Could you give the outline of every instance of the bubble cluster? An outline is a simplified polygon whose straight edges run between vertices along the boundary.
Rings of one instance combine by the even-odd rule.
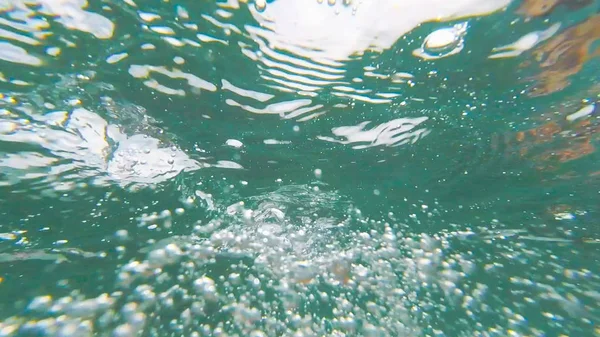
[[[545,243],[525,245],[526,233],[508,228],[496,230],[460,228],[429,234],[410,231],[404,224],[368,219],[336,193],[291,185],[229,206],[228,211],[204,224],[198,224],[190,234],[171,237],[144,248],[138,258],[131,259],[116,270],[116,283],[95,298],[85,298],[75,292],[59,299],[43,294],[31,300],[24,314],[3,319],[0,325],[1,336],[31,335],[56,336],[90,336],[94,334],[110,336],[134,336],[140,333],[151,336],[208,336],[219,335],[242,336],[333,336],[348,335],[371,336],[439,336],[461,334],[484,336],[526,335],[543,336],[543,326],[561,325],[570,331],[590,332],[598,315],[591,301],[598,297],[594,287],[600,283],[597,275],[586,269],[568,268],[555,256],[542,263]],[[168,210],[144,218],[171,217]],[[556,305],[541,311],[534,309],[546,302]],[[115,234],[122,239],[129,236],[122,230]],[[563,287],[582,280],[579,287]],[[534,267],[529,261],[538,261]]]

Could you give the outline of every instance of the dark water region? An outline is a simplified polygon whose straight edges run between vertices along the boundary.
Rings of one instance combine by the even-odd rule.
[[[0,336],[600,336],[600,236],[599,219],[600,168],[598,154],[599,108],[600,2],[591,0],[337,0],[171,1],[0,0]]]

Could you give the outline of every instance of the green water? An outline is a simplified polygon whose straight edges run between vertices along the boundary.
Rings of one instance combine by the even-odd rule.
[[[600,161],[593,147],[598,143],[598,59],[589,58],[563,89],[538,97],[530,96],[539,62],[531,51],[595,14],[597,1],[580,8],[565,0],[546,15],[527,19],[517,12],[522,1],[357,1],[277,0],[269,2],[153,1],[0,0],[0,336],[600,336],[600,232],[599,225]],[[414,55],[432,31],[455,27],[455,40],[434,59]],[[551,29],[554,23],[558,29],[513,57],[490,58],[494,48],[512,43],[529,33]],[[544,137],[540,128],[554,121],[561,130]],[[598,44],[591,32],[590,49]]]

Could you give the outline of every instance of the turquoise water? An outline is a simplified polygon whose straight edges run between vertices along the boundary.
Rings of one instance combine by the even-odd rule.
[[[600,127],[598,82],[600,23],[597,1],[423,0],[380,0],[170,1],[0,0],[0,336],[600,336],[599,216],[600,163],[596,149]]]

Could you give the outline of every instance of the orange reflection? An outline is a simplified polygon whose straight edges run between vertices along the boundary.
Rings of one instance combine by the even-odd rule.
[[[570,121],[565,118],[549,121],[540,126],[523,131],[519,131],[504,142],[507,150],[532,163],[535,168],[542,171],[553,171],[559,169],[560,164],[573,161],[587,156],[593,153],[596,149],[593,142],[600,139],[600,119],[594,117],[598,109],[590,113],[591,117]],[[565,173],[555,177],[559,179],[568,179],[578,176],[574,173],[565,174]],[[497,142],[494,146],[498,148]],[[600,102],[596,102],[597,107]]]
[[[581,158],[594,152],[595,148],[590,142],[589,137],[582,142],[579,142],[555,149],[548,150],[541,154],[537,156],[533,157],[533,160],[539,162],[547,162],[556,161],[562,163],[570,161]]]
[[[529,130],[529,134],[533,136],[536,144],[543,143],[550,141],[553,137],[555,135],[561,131],[561,127],[555,122],[550,122],[541,126],[541,127]]]
[[[579,72],[587,61],[595,57],[600,55],[600,48],[596,48],[595,51],[590,50],[591,45],[600,37],[600,14],[596,14],[583,22],[569,28],[536,49],[533,53],[534,57],[540,62],[541,73],[533,77],[539,84],[530,92],[530,96],[540,96],[549,94],[564,89],[569,83],[569,77]]]
[[[578,9],[586,6],[592,3],[592,0],[524,0],[520,6],[517,11],[518,14],[530,17],[534,17],[546,15],[556,9],[559,5],[563,5],[572,10]]]

